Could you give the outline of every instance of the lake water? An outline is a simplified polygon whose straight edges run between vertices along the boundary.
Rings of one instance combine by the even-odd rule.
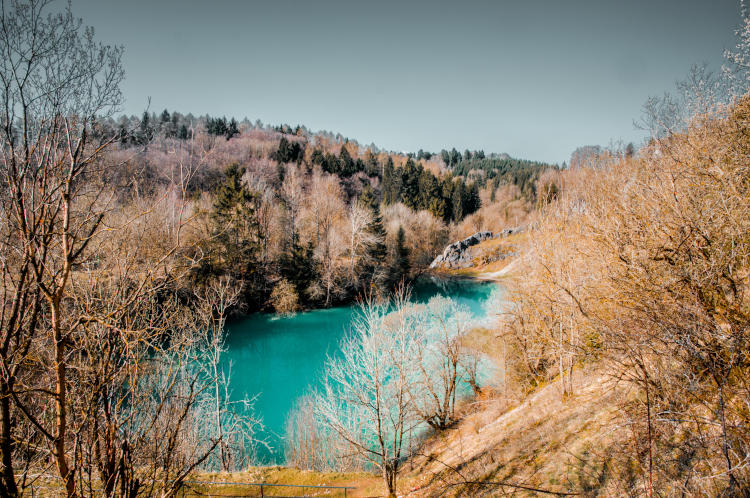
[[[357,311],[356,305],[300,313],[289,317],[280,317],[270,314],[258,313],[228,324],[226,361],[231,362],[231,383],[232,399],[256,396],[254,411],[263,419],[264,431],[260,436],[270,444],[270,449],[260,448],[257,463],[268,464],[283,464],[283,438],[286,418],[297,398],[320,383],[326,356],[337,354],[339,341],[346,332],[353,316]],[[412,301],[425,302],[435,295],[447,296],[467,306],[477,320],[488,316],[485,305],[492,294],[500,289],[497,284],[475,280],[423,278],[412,287]]]

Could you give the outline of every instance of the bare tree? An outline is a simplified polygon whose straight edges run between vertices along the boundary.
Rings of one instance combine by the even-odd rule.
[[[68,8],[60,13],[49,13],[49,0],[3,1],[0,25],[0,123],[2,139],[2,193],[5,252],[14,256],[4,260],[4,304],[2,314],[2,399],[13,398],[20,410],[48,441],[61,478],[69,495],[75,495],[75,468],[70,465],[68,453],[68,338],[76,324],[63,317],[72,271],[83,259],[87,247],[99,228],[104,215],[99,197],[101,189],[81,182],[88,167],[114,139],[104,137],[97,143],[90,141],[92,121],[103,115],[111,115],[122,101],[119,85],[122,79],[121,49],[96,44],[92,29],[84,29]],[[38,332],[46,334],[54,350],[49,371],[53,386],[37,386],[46,392],[54,406],[54,420],[48,424],[19,399],[15,385],[21,366]],[[7,401],[0,404],[0,448],[3,454],[3,485],[8,493],[18,492],[10,456],[13,452],[11,410]]]
[[[225,384],[225,377],[221,369],[221,358],[225,350],[224,326],[228,312],[237,303],[241,288],[231,283],[227,277],[211,281],[198,297],[199,303],[198,308],[201,338],[205,345],[206,359],[205,366],[208,370],[208,375],[213,379],[214,387],[214,406],[213,413],[214,425],[218,433],[220,465],[222,470],[229,471],[231,466],[228,438],[224,433],[224,421],[222,417],[226,411],[225,406],[227,393],[221,391]]]
[[[348,238],[348,254],[349,284],[355,287],[358,285],[360,279],[356,273],[357,264],[361,261],[366,254],[366,249],[375,241],[375,237],[371,232],[367,230],[372,218],[370,210],[361,207],[354,202],[349,208],[347,220]]]
[[[299,167],[293,164],[287,164],[281,190],[281,196],[285,203],[288,213],[291,233],[289,234],[291,244],[295,243],[299,233],[300,213],[304,199],[304,177]]]
[[[462,382],[472,380],[476,383],[476,362],[473,358],[474,354],[461,343],[472,324],[471,316],[467,308],[444,296],[435,296],[424,306],[412,306],[412,311],[417,317],[419,337],[417,344],[417,360],[418,373],[414,380],[411,391],[413,404],[420,417],[432,427],[439,430],[445,429],[456,421],[455,412],[457,394]]]
[[[351,451],[350,444],[336,432],[331,430],[321,419],[318,415],[315,395],[307,393],[298,399],[286,422],[285,454],[286,464],[294,467],[322,471],[361,471],[365,469],[365,462],[356,451]]]
[[[735,32],[737,38],[737,42],[734,48],[725,50],[724,55],[727,62],[722,68],[723,76],[728,80],[730,87],[730,93],[734,95],[743,95],[747,90],[750,83],[750,17],[744,0],[740,1],[741,6],[742,24]]]
[[[323,287],[318,293],[325,296],[325,305],[329,306],[333,297],[339,290],[339,279],[341,271],[341,262],[339,258],[344,251],[345,246],[341,243],[341,223],[345,210],[345,205],[342,199],[343,195],[338,178],[324,173],[319,168],[313,171],[310,188],[307,194],[305,205],[305,213],[311,239],[315,241],[316,255],[321,265],[321,283]]]
[[[420,422],[414,411],[409,389],[415,375],[417,346],[413,314],[405,312],[408,293],[402,291],[394,300],[393,311],[389,313],[390,303],[368,300],[362,304],[360,316],[354,322],[352,333],[342,343],[341,357],[330,358],[326,364],[324,389],[316,395],[316,409],[323,425],[346,441],[353,452],[381,472],[389,496],[395,496],[398,471],[405,455],[408,435]]]
[[[516,377],[525,377],[526,387],[557,376],[563,395],[574,394],[571,371],[588,360],[604,358],[607,370],[616,383],[626,382],[630,389],[615,405],[629,434],[617,446],[615,470],[634,468],[619,475],[624,490],[652,495],[675,492],[687,495],[743,495],[749,487],[750,435],[747,419],[747,350],[750,321],[747,305],[750,252],[748,245],[748,130],[750,126],[750,103],[746,95],[730,107],[695,118],[686,129],[655,139],[634,158],[624,158],[601,170],[582,169],[566,172],[565,188],[556,201],[544,207],[520,263],[519,277],[511,284],[512,315],[502,339],[508,339]]]
[[[685,131],[690,123],[715,116],[726,111],[740,97],[746,93],[750,84],[750,20],[744,0],[740,1],[742,22],[741,26],[735,31],[736,43],[734,47],[723,52],[725,62],[718,73],[711,72],[707,64],[694,64],[685,78],[677,82],[675,93],[666,93],[662,96],[650,96],[643,107],[642,119],[635,125],[650,132],[652,137],[658,138]]]
[[[183,240],[180,233],[191,217],[185,216],[187,187],[193,171],[181,169],[172,195],[148,200],[139,197],[129,206],[116,205],[116,196],[99,171],[103,154],[116,137],[93,132],[93,126],[113,113],[121,101],[121,50],[96,44],[92,29],[84,29],[67,7],[60,13],[49,13],[50,1],[2,2],[0,76],[2,159],[0,170],[0,368],[0,495],[16,495],[28,485],[31,471],[46,471],[46,462],[53,462],[67,495],[173,495],[190,472],[203,465],[226,438],[226,419],[206,424],[204,414],[217,412],[217,370],[205,368],[217,359],[223,343],[213,334],[224,320],[215,316],[212,331],[197,329],[195,311],[179,303],[174,294],[187,264],[177,255]],[[223,317],[229,296],[226,292],[213,311]],[[210,341],[201,341],[201,331],[212,336]]]

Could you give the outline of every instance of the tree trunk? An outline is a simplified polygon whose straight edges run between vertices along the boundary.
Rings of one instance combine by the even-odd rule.
[[[53,336],[55,347],[55,358],[56,390],[55,403],[56,407],[55,414],[55,424],[56,434],[54,442],[53,451],[60,477],[63,479],[68,497],[73,497],[77,496],[75,488],[74,474],[69,467],[65,451],[67,422],[66,417],[66,401],[67,397],[66,386],[65,346],[61,331],[60,320],[60,301],[57,297],[52,299],[51,308],[53,331]]]
[[[218,361],[216,348],[212,353],[212,358],[214,378],[215,396],[215,417],[220,441],[219,445],[222,468],[225,472],[229,472],[229,460],[226,450],[226,446],[224,442],[223,427],[221,419],[221,410],[220,391],[218,369],[217,365]]]
[[[389,462],[385,466],[383,473],[386,486],[388,494],[388,498],[396,498],[396,472],[394,467]]]
[[[2,493],[8,496],[14,496],[18,495],[18,488],[15,478],[12,455],[13,444],[11,434],[11,413],[9,387],[4,381],[0,387],[0,451],[2,458]]]

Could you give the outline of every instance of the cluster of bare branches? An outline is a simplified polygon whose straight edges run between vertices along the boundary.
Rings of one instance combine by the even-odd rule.
[[[409,292],[402,287],[391,300],[368,299],[362,303],[360,314],[353,323],[352,332],[341,344],[341,354],[328,360],[325,371],[325,385],[321,391],[302,399],[288,422],[289,459],[297,465],[312,468],[363,469],[379,469],[389,494],[395,494],[398,473],[403,461],[415,451],[416,439],[428,427],[438,430],[447,428],[456,421],[456,402],[462,388],[472,382],[476,385],[476,358],[474,353],[462,345],[462,339],[471,325],[471,316],[465,308],[445,297],[435,297],[426,304],[409,303]]]
[[[613,381],[626,388],[618,407],[622,415],[623,441],[612,468],[612,493],[677,493],[709,495],[746,493],[750,486],[750,425],[747,415],[748,335],[750,324],[749,302],[750,234],[750,147],[746,135],[750,125],[750,101],[745,97],[718,113],[696,116],[685,131],[661,137],[639,151],[638,158],[625,158],[603,170],[582,169],[565,173],[565,191],[541,213],[521,264],[521,277],[511,287],[512,315],[502,335],[514,351],[512,371],[517,381],[529,387],[559,377],[563,397],[574,393],[571,371],[578,365],[593,358],[607,361]]]
[[[734,48],[724,50],[724,62],[719,71],[712,71],[706,63],[693,65],[687,76],[676,83],[675,92],[665,92],[662,96],[652,96],[644,103],[642,117],[636,124],[639,128],[649,131],[652,137],[659,138],[686,131],[691,124],[701,117],[723,115],[736,100],[747,92],[750,84],[750,21],[744,0],[740,1],[742,24],[735,32],[737,42]]]
[[[17,496],[36,481],[56,476],[68,496],[100,495],[115,496],[173,495],[190,472],[215,460],[224,470],[245,463],[242,453],[230,450],[246,446],[255,422],[230,408],[221,363],[223,320],[237,293],[220,281],[195,299],[201,306],[186,307],[174,292],[186,267],[181,231],[190,219],[185,184],[190,173],[183,170],[170,198],[137,199],[129,205],[117,205],[112,187],[101,179],[102,154],[114,140],[91,133],[95,120],[112,115],[122,101],[119,85],[122,80],[121,49],[96,44],[91,29],[83,27],[68,8],[59,13],[50,10],[49,0],[3,1],[0,28],[0,135],[2,154],[0,181],[0,495]],[[164,224],[166,206],[171,206],[173,218]]]

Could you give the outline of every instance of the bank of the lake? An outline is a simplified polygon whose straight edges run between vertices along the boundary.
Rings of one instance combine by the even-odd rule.
[[[270,448],[259,448],[258,455],[260,464],[283,464],[283,438],[286,418],[296,399],[310,389],[320,385],[326,356],[337,355],[339,342],[348,329],[357,309],[355,304],[328,309],[309,311],[286,317],[258,313],[230,323],[227,328],[227,352],[224,360],[231,364],[231,382],[232,398],[255,397],[254,409],[256,414],[263,418],[264,430],[259,436],[267,441]],[[485,305],[492,294],[501,290],[497,283],[471,279],[423,277],[412,287],[412,301],[425,302],[435,295],[447,296],[466,306],[475,318],[480,319],[489,316]]]

